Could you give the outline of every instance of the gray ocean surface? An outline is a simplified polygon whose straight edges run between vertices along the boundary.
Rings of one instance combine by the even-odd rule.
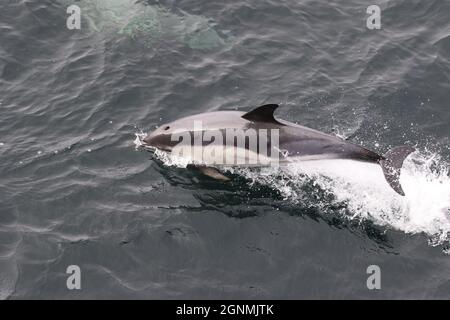
[[[0,299],[96,299],[113,298],[136,299],[304,299],[450,298],[450,174],[450,2],[446,0],[385,0],[376,2],[359,0],[238,0],[234,1],[198,0],[139,1],[131,0],[3,0],[0,4]],[[247,110],[265,103],[280,103],[276,116],[329,133],[352,137],[353,141],[381,153],[396,145],[411,144],[419,150],[406,164],[403,183],[407,197],[399,199],[373,169],[349,164],[323,166],[329,176],[304,173],[304,166],[283,174],[248,169],[232,172],[233,180],[229,183],[218,182],[136,147],[136,135],[181,117],[214,110]],[[81,30],[68,30],[66,7],[76,3],[81,9]],[[381,7],[381,30],[366,28],[367,6],[374,4]],[[81,290],[68,290],[66,268],[72,264],[81,267]],[[367,290],[367,266],[378,265],[381,270],[381,290]]]

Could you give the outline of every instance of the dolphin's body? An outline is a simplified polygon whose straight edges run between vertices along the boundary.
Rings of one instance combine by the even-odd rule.
[[[283,154],[279,163],[282,164],[287,162],[298,161],[328,159],[346,159],[380,164],[387,182],[399,195],[405,195],[399,181],[401,167],[406,157],[415,150],[408,146],[402,146],[391,149],[383,156],[367,149],[334,136],[286,121],[274,118],[274,112],[278,105],[270,104],[261,106],[249,112],[229,111],[219,111],[199,114],[183,118],[161,126],[146,137],[143,141],[145,145],[170,152],[175,148],[180,141],[172,137],[181,133],[195,134],[195,123],[201,123],[201,129],[202,133],[222,131],[229,129],[242,129],[269,130],[274,129],[278,130],[277,149]],[[212,177],[220,179],[228,179],[206,163],[201,168],[204,173]],[[202,144],[203,148],[214,141],[210,140]],[[273,141],[268,138],[269,150]],[[248,142],[240,148],[249,148]],[[239,147],[236,143],[234,147]]]
[[[87,32],[94,32],[99,34],[112,36],[115,34],[125,36],[134,41],[140,42],[149,48],[153,48],[163,42],[173,41],[182,43],[193,49],[212,49],[217,48],[223,45],[225,41],[212,25],[210,21],[207,17],[192,14],[179,10],[173,10],[161,5],[155,5],[145,4],[149,1],[125,0],[58,0],[62,5],[67,7],[74,4],[80,7],[82,13],[83,21],[86,21],[86,27]],[[83,23],[83,31],[85,27]]]

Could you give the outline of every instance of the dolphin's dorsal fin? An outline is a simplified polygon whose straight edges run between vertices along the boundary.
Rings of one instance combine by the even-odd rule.
[[[250,121],[257,122],[265,122],[277,124],[282,124],[274,118],[274,111],[280,106],[277,104],[267,104],[256,108],[244,114],[242,117],[243,118]]]

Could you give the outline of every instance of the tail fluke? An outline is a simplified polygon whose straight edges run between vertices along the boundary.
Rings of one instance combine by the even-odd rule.
[[[414,147],[406,146],[400,146],[392,149],[387,152],[380,161],[381,166],[386,180],[393,189],[400,195],[404,196],[405,194],[400,183],[400,174],[402,166],[404,161],[411,153],[415,151]]]

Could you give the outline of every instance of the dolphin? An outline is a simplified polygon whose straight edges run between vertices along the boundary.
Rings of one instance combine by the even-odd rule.
[[[215,29],[207,17],[192,14],[179,10],[174,14],[173,2],[169,8],[162,5],[152,5],[144,3],[144,1],[130,0],[58,0],[64,6],[75,4],[80,7],[88,32],[111,35],[115,34],[127,37],[132,40],[142,42],[147,48],[154,48],[156,44],[162,42],[173,41],[182,43],[195,50],[204,50],[217,48],[223,45],[225,41],[220,34],[223,33]]]
[[[235,130],[241,129],[241,133],[248,129],[261,130],[277,130],[277,138],[270,137],[265,139],[271,152],[270,160],[275,148],[278,153],[276,159],[280,165],[295,161],[306,161],[326,159],[345,159],[380,164],[387,183],[399,194],[404,196],[405,194],[400,183],[400,172],[404,161],[415,149],[409,146],[401,146],[395,147],[382,155],[368,149],[335,136],[287,121],[275,118],[274,113],[279,106],[275,104],[267,104],[258,107],[248,112],[234,111],[217,111],[198,114],[182,118],[160,126],[154,131],[149,133],[142,142],[145,147],[155,148],[168,152],[173,152],[180,142],[180,134],[187,134],[191,137],[201,131],[202,135],[214,132],[223,132],[230,129]],[[213,178],[221,180],[230,180],[220,172],[213,163],[206,162],[198,166],[203,173]],[[204,148],[214,143],[221,145],[225,140],[219,141],[215,138],[202,141],[200,147]],[[238,145],[235,140],[232,147],[236,148],[249,149],[250,144],[246,139],[244,144]],[[262,151],[259,142],[263,139],[259,139],[255,153]],[[194,126],[197,122],[202,124],[200,130]]]

